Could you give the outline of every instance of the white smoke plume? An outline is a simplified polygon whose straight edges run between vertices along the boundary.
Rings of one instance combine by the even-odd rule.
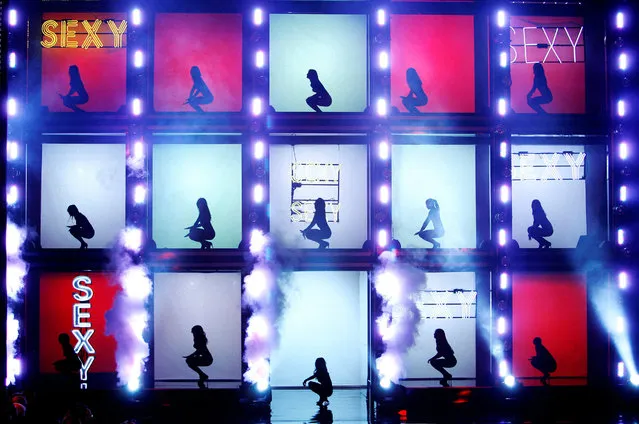
[[[23,300],[24,278],[28,271],[28,266],[21,256],[21,249],[26,239],[27,233],[25,229],[19,227],[9,220],[7,220],[6,227],[6,253],[7,257],[6,272],[7,314],[6,328],[7,332],[6,341],[7,375],[5,383],[6,386],[16,383],[16,377],[20,375],[21,371],[21,363],[18,353],[18,347],[17,345],[20,334],[20,322],[16,317],[17,309]]]
[[[421,291],[426,288],[426,273],[406,263],[399,261],[393,252],[386,251],[380,255],[380,264],[374,272],[374,286],[377,293],[382,299],[382,315],[376,319],[377,330],[382,339],[385,349],[384,353],[375,361],[382,383],[386,384],[390,381],[397,383],[404,374],[403,359],[408,350],[414,345],[418,332],[421,316],[416,301]]]

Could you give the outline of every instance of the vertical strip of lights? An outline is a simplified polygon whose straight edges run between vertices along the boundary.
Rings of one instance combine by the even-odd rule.
[[[18,9],[11,5],[3,15],[5,19],[2,23],[2,54],[8,55],[1,59],[2,67],[6,72],[3,83],[3,88],[6,116],[6,154],[5,158],[6,170],[5,180],[6,188],[6,225],[5,229],[6,269],[6,364],[5,385],[15,384],[21,373],[20,340],[23,324],[23,300],[24,278],[26,274],[26,266],[21,256],[21,252],[25,237],[26,168],[26,153],[24,137],[24,120],[26,108],[26,54],[27,24],[24,18],[26,12]]]
[[[609,149],[610,153],[610,166],[611,218],[610,237],[613,241],[615,256],[613,270],[613,285],[609,288],[617,292],[611,299],[618,299],[618,304],[610,305],[612,311],[617,311],[616,325],[609,330],[618,341],[616,345],[616,354],[612,355],[610,367],[616,376],[618,384],[630,381],[634,386],[639,386],[639,377],[635,360],[631,346],[639,341],[637,329],[626,325],[619,325],[626,321],[636,322],[637,315],[635,311],[639,293],[631,284],[632,276],[637,274],[637,264],[634,255],[637,237],[631,232],[636,229],[637,202],[634,195],[637,189],[636,163],[637,157],[635,153],[639,134],[639,126],[636,113],[639,108],[636,95],[637,88],[637,73],[632,54],[637,52],[637,26],[632,23],[636,15],[628,6],[612,7],[611,12],[608,38],[608,84],[610,88],[611,132]],[[628,4],[617,2],[617,5]]]
[[[144,101],[146,90],[145,71],[147,67],[147,55],[144,48],[145,44],[143,41],[148,30],[148,20],[144,18],[143,11],[139,8],[135,8],[130,11],[126,41],[126,43],[129,67],[129,82],[128,97],[130,114],[134,117],[140,117],[144,112]]]
[[[509,16],[504,7],[506,2],[499,2],[492,13],[491,36],[491,96],[493,121],[492,130],[491,163],[491,185],[492,189],[491,200],[492,222],[491,232],[497,260],[494,269],[492,282],[493,306],[493,335],[492,339],[493,369],[498,382],[504,382],[508,385],[514,385],[512,373],[512,291],[509,250],[511,245],[512,223],[512,207],[511,146],[509,116],[510,112],[510,35]]]

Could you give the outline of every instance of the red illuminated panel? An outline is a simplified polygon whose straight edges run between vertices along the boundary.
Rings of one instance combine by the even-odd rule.
[[[407,96],[410,91],[407,74],[409,68],[416,70],[427,98],[427,104],[416,108],[422,113],[471,113],[475,112],[474,38],[474,16],[432,15],[391,15],[391,105],[404,113],[409,113],[400,96]]]
[[[41,104],[51,112],[74,112],[71,107],[66,106],[62,96],[68,95],[72,86],[76,88],[76,78],[71,78],[73,64],[77,67],[82,89],[73,93],[72,97],[78,98],[84,96],[78,103],[73,105],[81,111],[90,112],[116,112],[126,104],[126,68],[127,24],[125,14],[119,13],[45,13],[43,17],[42,26],[38,29],[41,33],[42,61],[42,95]]]
[[[543,343],[557,361],[557,370],[550,376],[563,377],[587,377],[587,298],[585,277],[581,275],[567,274],[533,274],[523,273],[513,275],[513,373],[518,377],[535,377],[535,380],[523,380],[527,384],[540,385],[539,379],[542,374],[531,366],[529,358],[535,355],[535,349],[532,342],[535,337],[541,337]],[[585,380],[565,380],[562,384],[585,384]]]
[[[202,100],[197,106],[204,112],[239,112],[242,107],[242,17],[238,14],[158,14],[155,21],[154,102],[154,109],[159,112],[197,112],[196,108],[186,104],[196,80],[204,82],[203,98],[210,93],[212,98]],[[194,78],[192,71],[194,67],[198,67],[201,78]]]
[[[581,114],[585,113],[585,53],[583,19],[575,17],[511,17],[511,47],[510,51],[512,84],[511,91],[512,109],[518,113],[538,113],[528,103],[527,96],[533,86],[534,78],[534,63],[541,63],[552,99],[550,102],[541,104],[542,113]],[[537,90],[532,97],[540,96],[541,92]]]
[[[94,334],[87,339],[91,346],[95,350],[94,354],[89,353],[86,345],[82,345],[79,354],[83,362],[87,363],[89,357],[93,355],[94,359],[87,373],[98,372],[116,372],[115,356],[116,342],[113,337],[105,335],[105,314],[111,307],[120,287],[110,282],[114,274],[92,273],[66,273],[44,274],[40,279],[40,373],[55,373],[53,362],[63,359],[62,351],[57,339],[60,333],[66,333],[70,336],[72,345],[76,345],[79,339],[71,333],[74,329],[79,331],[82,336],[86,337],[88,330],[94,330]],[[89,317],[81,316],[78,321],[74,323],[74,312],[84,314],[89,313]],[[85,275],[91,282],[77,281],[74,288],[74,279]],[[78,289],[77,285],[90,288],[90,293],[85,289]]]

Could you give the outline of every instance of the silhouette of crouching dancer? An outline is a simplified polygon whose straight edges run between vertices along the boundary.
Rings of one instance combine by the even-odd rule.
[[[531,205],[533,217],[533,225],[527,228],[529,240],[534,239],[539,243],[538,249],[550,248],[552,244],[544,238],[553,235],[554,231],[553,227],[548,218],[539,200],[533,200]]]
[[[452,375],[444,368],[452,368],[457,365],[457,361],[454,355],[454,353],[446,338],[444,330],[440,329],[436,329],[434,333],[434,337],[436,341],[436,355],[429,359],[428,361],[434,369],[440,372],[443,377],[440,381],[440,384],[444,387],[449,387],[448,380],[452,380]]]
[[[544,114],[548,113],[540,106],[549,103],[553,101],[553,96],[548,84],[544,69],[542,63],[535,63],[533,66],[533,75],[534,73],[533,85],[530,91],[527,95],[527,104],[539,114]],[[533,97],[534,91],[539,91],[540,95]]]
[[[82,105],[87,103],[89,99],[88,93],[85,88],[79,72],[79,69],[77,65],[71,65],[69,68],[70,84],[70,88],[67,94],[65,95],[58,93],[62,101],[64,106],[76,112],[85,112],[84,110],[79,108],[78,105]]]
[[[435,199],[427,199],[425,203],[429,212],[419,231],[414,234],[433,245],[432,248],[437,250],[442,245],[434,239],[443,237],[445,233],[440,214],[440,209],[438,203]],[[433,229],[425,230],[431,221],[433,225]]]
[[[316,112],[323,112],[318,106],[327,107],[332,104],[332,99],[330,95],[319,79],[317,71],[313,69],[310,69],[307,74],[307,78],[310,80],[310,84],[313,92],[317,93],[306,99],[306,103]]]
[[[543,385],[549,385],[550,373],[556,372],[557,366],[556,361],[545,346],[543,346],[542,341],[540,337],[536,337],[532,340],[535,347],[536,356],[530,358],[531,365],[544,374],[540,380]]]
[[[198,66],[193,66],[190,71],[190,74],[193,81],[193,85],[191,89],[188,97],[184,104],[187,104],[200,113],[204,112],[200,105],[212,104],[214,96],[204,81],[200,70]]]
[[[190,231],[185,237],[187,237],[196,242],[200,243],[203,250],[212,248],[211,240],[215,239],[216,233],[211,222],[212,219],[210,210],[206,199],[202,198],[197,200],[196,205],[198,209],[198,217],[192,226],[184,228]]]
[[[317,405],[325,407],[329,404],[328,399],[333,393],[333,388],[332,381],[328,372],[326,362],[324,358],[320,357],[315,360],[315,370],[313,374],[303,381],[303,386],[306,386],[308,382],[308,386],[314,393],[318,394],[319,398]],[[315,379],[319,382],[309,382],[309,381]]]
[[[93,238],[95,234],[95,231],[86,216],[79,212],[78,208],[74,205],[70,205],[67,209],[68,214],[69,212],[70,217],[74,219],[76,225],[67,226],[71,235],[81,243],[80,249],[88,249],[88,244],[84,240],[84,238],[89,239]]]
[[[326,219],[325,202],[322,198],[317,198],[314,204],[315,210],[312,222],[304,230],[300,230],[304,238],[311,240],[318,243],[318,249],[326,249],[330,244],[325,240],[331,237],[332,233]],[[313,229],[311,228],[317,224],[318,229]]]
[[[412,114],[418,114],[423,113],[417,109],[417,106],[425,106],[428,102],[428,98],[423,88],[421,80],[417,72],[414,68],[408,68],[406,72],[406,80],[410,90],[407,96],[400,96],[402,99],[402,103],[407,110]]]
[[[193,335],[195,351],[189,355],[185,357],[187,366],[197,373],[199,377],[198,386],[201,390],[205,388],[204,382],[210,377],[199,368],[209,366],[213,363],[213,358],[207,346],[208,340],[202,326],[196,325],[192,327],[191,332]]]

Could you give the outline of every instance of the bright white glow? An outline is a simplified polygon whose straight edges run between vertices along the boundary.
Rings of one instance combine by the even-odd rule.
[[[7,193],[6,202],[7,200],[7,205],[11,206],[16,204],[18,200],[18,189],[16,185],[11,185],[8,190]]]
[[[625,233],[623,229],[618,229],[617,232],[617,244],[620,245],[620,246],[625,244]]]
[[[503,28],[506,26],[506,15],[505,11],[501,10],[500,9],[497,13],[497,23],[498,27]]]
[[[7,256],[14,256],[18,254],[26,238],[26,232],[22,229],[21,229],[11,222],[7,221],[5,241],[6,252]]]
[[[137,98],[134,98],[132,104],[132,112],[134,116],[138,116],[141,115],[142,111],[142,103],[141,99]]]
[[[388,69],[389,65],[389,57],[388,52],[384,51],[383,51],[379,53],[379,67],[382,69]]]
[[[506,101],[504,98],[500,98],[498,101],[498,112],[500,116],[505,116],[506,112]]]
[[[623,271],[619,273],[618,278],[618,285],[619,289],[624,290],[628,288],[628,277],[627,272]]]
[[[498,233],[498,241],[499,245],[503,247],[506,243],[506,232],[504,229],[500,229]]]
[[[505,377],[504,382],[507,387],[512,388],[515,386],[516,381],[514,376],[510,375],[509,375]]]
[[[500,67],[505,68],[507,67],[508,63],[508,53],[506,52],[501,52],[499,56],[499,61]]]
[[[17,57],[15,52],[10,52],[8,62],[9,68],[16,68],[17,61]]]
[[[624,317],[620,316],[617,316],[616,321],[616,329],[617,333],[624,333],[626,328],[626,325]]]
[[[258,381],[256,385],[256,387],[259,392],[265,392],[269,387],[268,381],[265,379],[261,379],[263,380]]]
[[[7,101],[7,115],[11,117],[15,116],[17,113],[17,102],[15,98],[9,98]]]
[[[16,254],[12,255],[8,255],[6,270],[6,290],[8,298],[13,301],[18,301],[24,287],[24,278],[27,273],[27,267],[25,263],[18,258],[15,258]],[[16,247],[11,247],[17,254],[20,246]]]
[[[136,50],[134,54],[134,66],[135,68],[139,68],[143,67],[144,63],[144,56],[142,51],[140,50]]]
[[[506,158],[507,156],[508,146],[507,142],[504,141],[500,143],[500,157],[502,158]]]
[[[13,141],[8,141],[7,144],[7,159],[11,161],[12,160],[16,160],[18,156],[18,143]]]
[[[626,142],[621,142],[619,145],[619,158],[623,160],[626,160],[628,157],[628,146]]]
[[[391,301],[399,299],[401,294],[401,285],[396,275],[390,272],[386,271],[386,272],[381,273],[376,276],[374,284],[376,292],[385,299]]]
[[[255,159],[260,160],[264,158],[265,154],[265,145],[263,141],[258,141],[256,142],[255,142],[253,151]]]
[[[131,266],[124,271],[121,276],[121,285],[125,293],[129,298],[142,301],[146,299],[152,292],[152,283],[148,276],[146,269],[141,266]],[[143,316],[138,318],[143,321],[145,320]],[[140,325],[139,322],[136,327]]]
[[[616,22],[616,28],[619,29],[623,29],[625,25],[625,16],[623,12],[618,12],[616,15],[615,24]]]
[[[262,253],[268,241],[266,237],[261,230],[257,229],[253,229],[251,233],[250,242],[250,250],[252,254],[256,255]]]
[[[255,299],[260,299],[267,291],[267,279],[264,270],[260,269],[254,269],[250,275],[246,276],[244,280],[246,293],[250,298]]]
[[[389,378],[385,377],[380,380],[380,386],[384,389],[389,389],[391,386],[391,381]]]
[[[137,253],[141,249],[142,243],[142,230],[138,228],[128,228],[123,232],[122,239],[122,243],[126,249],[130,250]]]
[[[127,385],[127,390],[130,392],[135,392],[139,390],[140,386],[139,380],[135,379],[130,381],[129,381]]]
[[[627,200],[627,187],[624,185],[620,187],[619,192],[619,198],[621,202],[626,202]]]
[[[10,9],[8,15],[8,22],[10,26],[16,26],[17,24],[18,19],[17,17],[17,13],[16,9]]]
[[[380,159],[385,160],[389,159],[390,154],[390,150],[389,143],[386,141],[381,141],[379,145],[379,155]]]
[[[503,291],[504,290],[508,288],[508,274],[504,272],[505,273],[501,273],[500,278],[500,287]]]
[[[254,335],[262,339],[268,337],[269,333],[270,325],[268,321],[264,316],[258,315],[253,315],[249,320],[249,324],[247,332],[250,330],[251,335]]]
[[[380,194],[379,192],[380,198],[380,202],[383,204],[388,204],[390,199],[390,191],[388,185],[382,185],[380,188]]]
[[[388,234],[386,230],[383,229],[378,232],[378,245],[381,247],[386,247],[388,244]]]
[[[628,58],[626,53],[621,53],[619,57],[619,69],[623,71],[627,70],[628,66]]]
[[[263,13],[262,9],[258,8],[255,8],[253,12],[253,21],[254,25],[258,26],[262,25],[264,19],[263,18]]]
[[[639,386],[639,374],[634,374],[630,379],[631,384],[635,386]]]
[[[134,143],[133,156],[137,159],[142,159],[144,156],[144,144],[139,141]]]
[[[20,331],[20,323],[15,317],[12,311],[8,310],[6,325],[7,334],[6,343],[6,366],[7,376],[5,381],[5,385],[15,384],[16,380],[15,377],[21,375],[21,363],[17,356],[16,343],[18,339]]]
[[[376,359],[376,366],[380,380],[380,386],[382,382],[390,388],[390,382],[394,382],[398,383],[402,373],[401,366],[401,358],[397,355],[386,351],[383,355]]]
[[[502,335],[506,333],[506,321],[504,317],[499,317],[497,321],[497,331],[499,335]]]
[[[262,100],[259,98],[254,98],[252,101],[252,105],[251,109],[254,116],[258,116],[261,115],[262,111]]]
[[[265,65],[265,55],[264,51],[260,50],[259,49],[256,53],[255,60],[255,66],[260,69],[264,67]]]
[[[385,99],[378,99],[377,102],[377,114],[380,116],[386,116],[387,114],[387,103]]]
[[[502,378],[507,376],[508,374],[508,365],[506,361],[507,360],[501,360],[499,363],[499,376],[502,377]]]
[[[500,199],[502,203],[506,203],[509,201],[510,197],[510,189],[508,185],[505,184],[500,187]]]
[[[624,117],[626,114],[626,108],[625,101],[623,100],[619,100],[617,104],[617,112],[619,117]]]
[[[141,204],[145,202],[146,200],[147,191],[145,186],[142,184],[140,184],[135,187],[134,192],[134,203],[137,204]]]
[[[142,21],[142,13],[140,9],[136,8],[132,10],[131,17],[131,22],[134,26],[138,26],[141,25]]]
[[[262,185],[258,184],[254,186],[253,193],[253,199],[254,203],[261,204],[264,200],[264,189]]]
[[[386,13],[384,9],[378,9],[377,12],[377,24],[380,26],[384,26],[386,23]]]
[[[619,378],[623,378],[625,375],[625,366],[624,362],[618,362],[617,367],[617,375]]]

